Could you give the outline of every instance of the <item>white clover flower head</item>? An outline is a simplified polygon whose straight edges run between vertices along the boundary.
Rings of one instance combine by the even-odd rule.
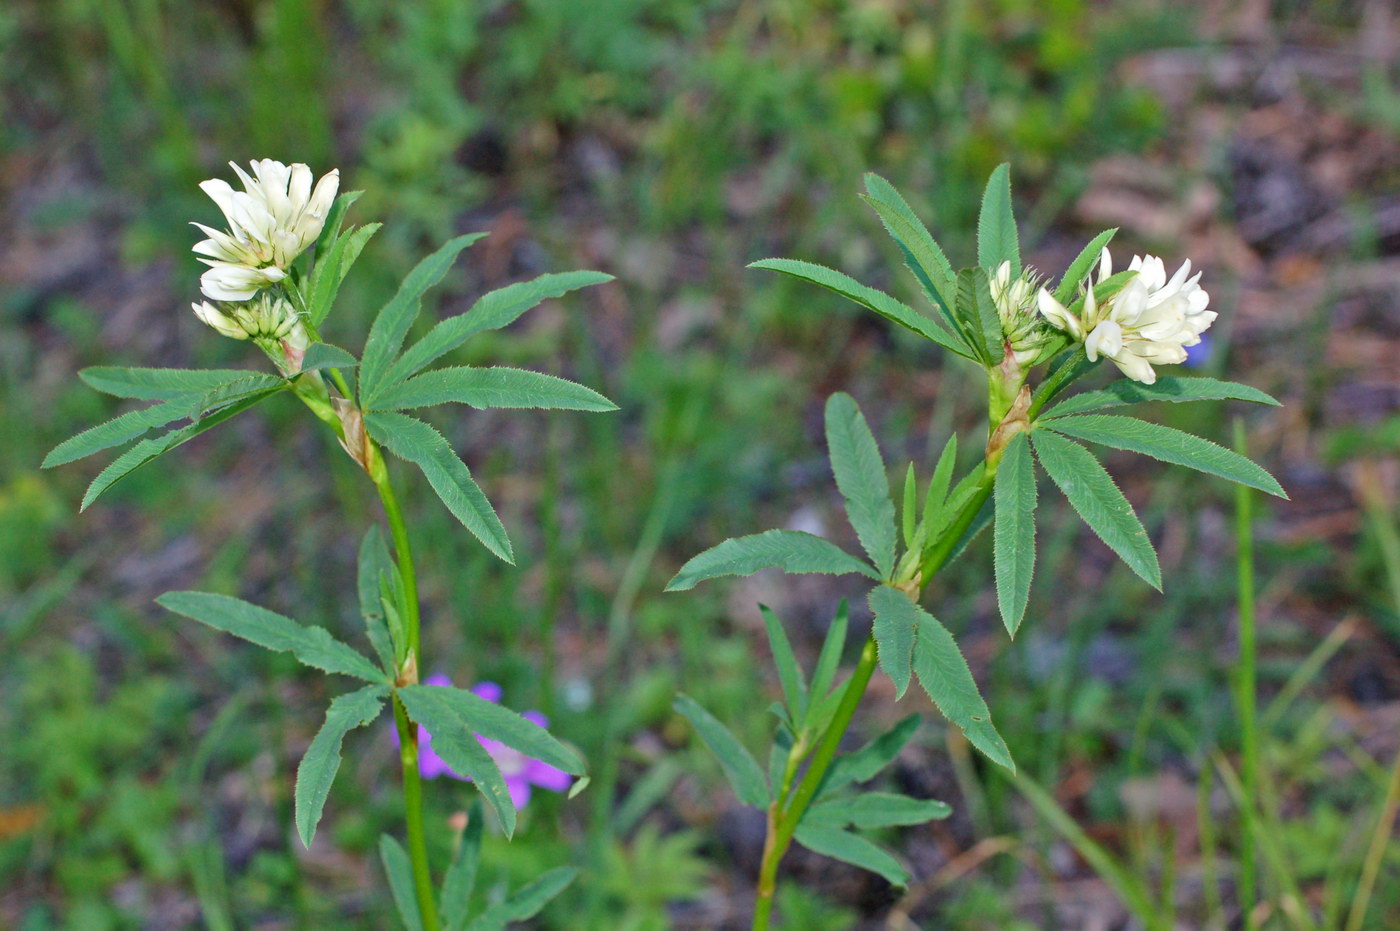
[[[223,335],[239,340],[251,340],[266,352],[284,375],[290,376],[298,373],[310,340],[301,316],[286,298],[263,292],[250,301],[222,303],[218,307],[206,301],[193,304],[192,308],[199,319]]]
[[[1036,293],[1042,279],[1033,269],[1027,268],[1017,278],[1012,278],[1010,261],[1004,261],[989,278],[989,290],[1000,319],[1003,333],[1017,359],[1018,364],[1027,365],[1034,359],[1046,342],[1047,334],[1036,308]]]
[[[287,165],[269,158],[251,162],[252,176],[233,163],[229,163],[242,182],[244,190],[238,192],[220,178],[203,181],[199,186],[221,209],[229,226],[227,232],[194,223],[207,237],[192,248],[211,269],[202,279],[204,294],[216,300],[240,300],[250,298],[255,291],[280,280],[295,259],[319,237],[338,190],[338,170],[329,171],[312,187],[312,172],[306,164]]]
[[[1044,288],[1037,297],[1039,311],[1051,324],[1084,344],[1087,357],[1094,362],[1101,354],[1112,361],[1130,378],[1149,385],[1156,381],[1155,365],[1178,364],[1186,360],[1186,347],[1199,344],[1201,334],[1211,325],[1218,314],[1206,309],[1210,297],[1199,285],[1200,272],[1191,278],[1191,263],[1188,259],[1169,280],[1162,259],[1152,256],[1135,256],[1128,269],[1138,273],[1121,291],[1101,304],[1095,300],[1094,288],[1112,273],[1112,261],[1106,248],[1101,255],[1097,278],[1087,285],[1082,312],[1077,315],[1062,305]]]

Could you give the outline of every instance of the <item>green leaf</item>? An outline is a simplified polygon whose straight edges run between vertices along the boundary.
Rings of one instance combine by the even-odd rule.
[[[248,370],[221,369],[217,370],[197,370],[150,368],[91,367],[78,371],[79,378],[95,390],[115,397],[148,400],[164,400],[202,394],[221,385],[243,378],[253,373]]]
[[[509,922],[526,920],[535,916],[574,880],[578,871],[570,866],[550,870],[528,884],[504,902],[491,907],[467,926],[468,931],[503,931]]]
[[[688,720],[706,745],[719,761],[727,779],[742,804],[762,809],[766,808],[770,800],[770,790],[762,770],[752,755],[716,718],[687,695],[681,694],[673,701],[673,709]]]
[[[349,352],[341,348],[328,343],[316,342],[309,346],[304,356],[301,367],[302,373],[320,370],[326,368],[354,368],[359,364],[357,359]]]
[[[314,327],[319,327],[333,307],[341,285],[371,237],[382,227],[377,221],[346,232],[337,238],[323,261],[317,261],[308,285],[308,314]]]
[[[922,800],[894,793],[867,793],[829,797],[811,806],[803,816],[802,823],[841,828],[875,829],[922,824],[932,820],[950,817],[952,810],[946,803],[935,800]]]
[[[922,517],[923,521],[930,522],[942,508],[946,502],[957,457],[957,433],[951,433],[937,461],[926,495]]]
[[[846,642],[849,618],[847,601],[843,598],[839,603],[836,614],[825,636],[811,679],[809,709],[804,728],[825,723],[818,721],[819,703],[825,700],[834,680]]]
[[[855,752],[837,758],[829,770],[821,785],[817,798],[822,799],[841,790],[852,783],[869,781],[894,760],[918,728],[921,722],[919,714],[911,714],[903,719],[887,732],[871,741]]]
[[[473,799],[467,815],[467,822],[453,859],[444,877],[441,893],[441,919],[445,931],[463,931],[467,923],[471,895],[474,888],[480,860],[484,821],[480,799]]]
[[[505,530],[486,496],[472,478],[469,470],[441,434],[424,422],[399,413],[374,412],[364,415],[365,425],[371,435],[397,456],[418,465],[439,497],[458,520],[495,555],[513,565],[512,547]]]
[[[1180,402],[1204,400],[1240,400],[1280,407],[1280,402],[1263,392],[1246,385],[1202,377],[1160,377],[1155,384],[1147,385],[1125,379],[1115,382],[1104,389],[1082,393],[1065,400],[1044,413],[1039,419],[1044,420],[1093,411],[1151,401]]]
[[[1184,466],[1267,492],[1286,499],[1287,495],[1275,479],[1265,470],[1245,457],[1210,441],[1176,429],[1126,416],[1093,414],[1056,419],[1046,423],[1044,429],[1118,449],[1142,453],[1163,461]]]
[[[196,403],[190,396],[181,396],[146,408],[130,411],[86,430],[60,443],[48,453],[41,464],[41,468],[51,468],[81,459],[106,449],[123,444],[155,427],[159,427],[191,416]]]
[[[80,511],[84,511],[102,494],[122,478],[159,456],[246,410],[285,388],[285,383],[280,383],[275,387],[267,388],[185,426],[156,437],[144,439],[124,452],[95,477],[88,487],[80,505]]]
[[[794,723],[802,720],[806,710],[808,698],[807,685],[804,674],[795,656],[780,619],[767,606],[759,604],[770,646],[778,673],[786,702]]]
[[[397,573],[378,525],[372,524],[362,539],[358,552],[356,584],[361,616],[365,623],[367,636],[385,671],[395,671],[398,667],[396,660],[400,656],[388,627],[384,602],[381,595],[381,579],[388,575]]]
[[[915,670],[922,685],[942,714],[963,731],[970,743],[993,761],[1014,772],[1015,767],[1008,749],[992,723],[990,711],[981,696],[965,659],[947,629],[919,606],[909,603],[918,616],[917,637],[914,653]]]
[[[175,591],[163,594],[155,601],[168,610],[276,652],[290,652],[302,664],[328,672],[352,676],[377,684],[389,684],[387,676],[367,659],[348,645],[336,639],[322,627],[304,626],[287,617],[230,596],[192,591]]]
[[[825,426],[831,464],[837,485],[845,500],[847,515],[862,545],[883,578],[888,578],[893,570],[896,541],[895,515],[886,471],[874,436],[852,396],[838,392],[828,399],[825,409]]]
[[[790,574],[835,574],[859,573],[875,580],[881,578],[875,569],[821,537],[798,531],[770,530],[762,533],[729,539],[690,559],[667,584],[665,591],[680,591],[692,589],[700,581],[725,576],[747,576],[764,569],[779,568]]]
[[[809,850],[851,864],[880,875],[893,885],[902,888],[907,886],[909,875],[893,855],[866,838],[841,829],[817,824],[809,824],[805,822],[799,824],[794,834],[795,839]]]
[[[431,736],[433,749],[452,770],[472,781],[495,812],[507,837],[512,837],[516,825],[517,814],[506,783],[497,764],[477,737],[471,723],[464,718],[457,703],[444,700],[426,690],[443,687],[414,686],[397,691],[409,719],[427,729]]]
[[[1036,487],[1033,465],[1027,437],[1023,432],[1015,434],[1007,445],[995,478],[994,493],[995,504],[994,567],[999,609],[1008,633],[1014,637],[1023,619],[1027,606],[1036,557],[1035,529]]]
[[[380,855],[390,886],[391,893],[400,917],[408,931],[422,931],[423,925],[418,903],[415,896],[411,865],[407,853],[399,843],[385,833],[380,840]]]
[[[340,194],[334,201],[323,224],[322,229],[313,248],[313,257],[316,262],[320,262],[330,247],[340,236],[341,229],[349,208],[363,195],[364,191],[348,191]],[[313,262],[313,275],[315,270]]]
[[[978,265],[992,273],[1004,262],[1010,261],[1012,280],[1021,274],[1021,262],[1018,237],[1012,205],[1009,164],[1003,163],[992,172],[985,189],[978,221]]]
[[[886,229],[895,240],[903,254],[906,265],[916,277],[930,302],[938,311],[942,319],[971,357],[975,355],[951,310],[956,298],[956,275],[945,254],[905,199],[884,179],[872,173],[866,173],[865,183],[868,194],[864,199],[877,213]]]
[[[341,746],[347,731],[369,724],[378,717],[388,692],[388,686],[374,685],[337,697],[329,706],[324,723],[308,748],[297,770],[294,796],[295,822],[303,845],[309,848],[331,787],[341,763]]]
[[[1160,568],[1151,542],[1129,503],[1096,458],[1082,446],[1045,430],[1034,430],[1032,442],[1041,465],[1064,494],[1074,509],[1097,536],[1116,553],[1137,574],[1155,588],[1161,589]]]
[[[869,593],[868,603],[874,615],[873,634],[877,643],[879,664],[895,683],[897,699],[902,698],[909,684],[911,672],[911,656],[915,639],[917,615],[910,610],[912,603],[906,594],[883,584]]]
[[[394,363],[385,379],[385,385],[394,385],[408,378],[441,356],[455,349],[476,333],[509,325],[526,312],[548,299],[557,298],[577,289],[614,280],[612,275],[595,271],[573,271],[543,275],[529,281],[517,283],[486,293],[465,313],[442,320],[419,341],[412,346]]]
[[[611,411],[619,409],[611,401],[591,388],[555,376],[507,367],[462,367],[444,368],[424,373],[382,391],[372,403],[379,410],[401,410],[454,402],[480,409],[499,408],[557,409],[591,411]]]
[[[523,754],[574,775],[582,775],[586,770],[584,762],[577,752],[556,739],[547,729],[504,706],[481,697],[469,691],[448,686],[417,684],[399,688],[397,693],[411,717],[416,718],[420,711],[437,721],[453,717],[464,727],[482,737],[496,741]]]
[[[372,400],[384,381],[384,376],[418,312],[422,295],[431,287],[439,282],[463,250],[486,235],[482,232],[456,237],[419,263],[406,277],[393,298],[378,312],[370,331],[361,362],[361,382],[362,398]]]
[[[917,481],[912,461],[906,471],[900,515],[904,545],[910,547],[913,541],[918,521]]]
[[[776,271],[824,287],[874,311],[878,314],[913,331],[963,357],[975,359],[957,337],[948,332],[939,324],[885,293],[869,287],[842,273],[827,267],[803,261],[775,258],[752,262],[749,267]]]
[[[987,272],[981,268],[967,268],[959,271],[957,312],[971,332],[975,335],[984,354],[983,361],[987,366],[998,365],[1004,357],[1004,339],[999,316],[991,295]]]
[[[250,373],[239,379],[228,383],[216,386],[203,393],[193,405],[192,415],[197,418],[206,417],[226,407],[265,391],[287,388],[289,383],[281,377],[263,373]]]
[[[1089,242],[1068,268],[1055,289],[1053,297],[1062,305],[1067,304],[1077,295],[1079,286],[1091,272],[1100,259],[1101,253],[1117,232],[1116,228],[1102,232]]]

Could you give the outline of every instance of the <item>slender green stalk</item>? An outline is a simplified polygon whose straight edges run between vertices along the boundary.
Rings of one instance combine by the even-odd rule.
[[[1400,801],[1400,754],[1396,754],[1387,789],[1363,865],[1358,888],[1351,907],[1346,925],[1346,931],[1362,931],[1371,896],[1385,852],[1388,846]]]
[[[783,789],[769,811],[769,825],[760,871],[753,924],[754,931],[764,931],[770,927],[778,866],[789,848],[798,825],[817,792],[838,752],[840,744],[872,678],[878,661],[877,646],[873,636],[865,642],[857,665],[846,685],[834,716],[817,743],[811,761],[787,804],[783,805],[792,774],[787,775]],[[994,463],[978,466],[985,471],[976,491],[963,507],[946,532],[925,558],[919,586],[920,593],[946,563],[992,492],[995,467]]]
[[[1251,800],[1258,799],[1259,777],[1259,758],[1256,698],[1256,671],[1255,588],[1252,525],[1252,490],[1239,483],[1236,487],[1236,522],[1238,629],[1239,649],[1235,686],[1237,713],[1241,730],[1242,771],[1241,777],[1246,797]],[[1238,882],[1238,900],[1247,930],[1254,928],[1253,905],[1256,895],[1257,871],[1255,841],[1251,831],[1241,834],[1241,858]],[[1236,419],[1234,425],[1236,450],[1244,454],[1245,436],[1242,421]]]
[[[400,745],[407,844],[412,870],[415,893],[425,931],[439,931],[439,923],[425,837],[418,741],[418,730],[410,721],[396,694],[393,709]],[[372,477],[381,499],[394,543],[396,559],[405,594],[404,619],[407,657],[396,677],[400,686],[417,683],[421,661],[420,614],[418,589],[406,524],[381,454],[374,449],[370,456]]]

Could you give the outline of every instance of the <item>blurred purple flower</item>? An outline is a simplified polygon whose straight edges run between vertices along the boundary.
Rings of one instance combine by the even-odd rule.
[[[1184,365],[1193,368],[1202,368],[1208,361],[1212,353],[1212,338],[1206,334],[1200,334],[1200,342],[1185,349],[1187,356]]]
[[[476,735],[478,740],[498,766],[503,776],[513,803],[517,809],[523,809],[529,800],[534,786],[557,792],[568,790],[573,778],[564,771],[528,756],[495,740]],[[470,782],[470,778],[457,774],[433,749],[430,731],[419,725],[420,772],[423,777],[431,779],[443,776]],[[484,681],[472,687],[471,691],[478,696],[498,704],[502,696],[502,688],[494,682]],[[547,727],[547,719],[537,711],[526,711],[521,716],[542,727]],[[438,686],[452,686],[451,680],[441,674],[428,677],[422,684]],[[396,729],[392,735],[397,746],[398,738]]]

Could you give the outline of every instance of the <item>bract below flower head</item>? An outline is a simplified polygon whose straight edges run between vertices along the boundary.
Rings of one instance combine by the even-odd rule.
[[[319,237],[338,190],[338,170],[327,173],[312,187],[312,172],[306,164],[287,165],[269,158],[251,162],[252,176],[235,164],[230,163],[245,188],[240,192],[221,179],[208,179],[199,185],[223,211],[229,230],[221,231],[194,223],[207,237],[192,248],[211,269],[201,280],[206,295],[217,300],[247,300],[257,289],[280,280],[293,261]]]
[[[521,809],[527,804],[535,787],[557,792],[566,791],[572,783],[572,776],[557,768],[526,755],[495,740],[477,735],[478,740],[500,769],[515,808]],[[437,778],[443,776],[470,782],[470,778],[457,773],[433,750],[431,732],[419,725],[419,762],[421,775],[425,778]],[[485,681],[472,687],[471,691],[480,697],[498,704],[502,696],[501,686],[493,682]],[[446,676],[438,674],[426,678],[423,684],[450,687],[452,683]],[[542,727],[547,727],[547,720],[540,712],[526,711],[521,716]],[[396,744],[398,739],[396,730],[394,736]]]
[[[1135,256],[1129,270],[1139,273],[1114,296],[1099,303],[1094,292],[1095,283],[1100,284],[1112,274],[1112,260],[1106,248],[1101,255],[1097,278],[1089,281],[1080,313],[1075,314],[1042,288],[1037,297],[1039,311],[1051,324],[1082,343],[1091,362],[1102,355],[1114,362],[1129,378],[1150,385],[1157,379],[1154,366],[1186,362],[1186,347],[1196,345],[1217,315],[1206,309],[1210,297],[1199,285],[1200,272],[1190,278],[1191,264],[1188,259],[1169,280],[1162,259],[1152,256]]]

